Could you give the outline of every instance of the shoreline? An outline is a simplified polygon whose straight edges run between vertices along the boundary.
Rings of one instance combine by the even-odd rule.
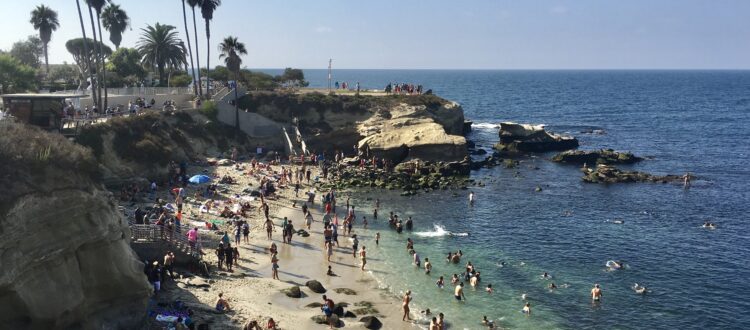
[[[203,260],[211,264],[211,277],[204,279],[211,285],[207,288],[185,285],[186,280],[164,281],[165,294],[160,294],[156,301],[185,301],[185,305],[196,311],[195,321],[210,324],[212,328],[241,328],[244,323],[250,320],[256,320],[263,326],[271,316],[282,329],[302,328],[309,329],[328,329],[327,325],[316,324],[311,318],[323,314],[319,308],[305,306],[312,303],[322,303],[322,294],[316,294],[304,285],[306,281],[318,280],[328,291],[324,294],[337,303],[349,303],[348,311],[360,309],[355,303],[362,302],[370,303],[377,313],[358,315],[352,318],[342,317],[344,328],[364,328],[359,319],[365,316],[376,316],[383,324],[383,329],[414,329],[418,326],[414,321],[404,322],[398,318],[402,315],[400,301],[394,294],[379,288],[379,283],[366,266],[365,271],[360,270],[359,258],[353,258],[349,237],[340,235],[339,240],[340,245],[334,248],[331,264],[335,276],[326,275],[328,265],[323,250],[322,219],[323,215],[321,202],[317,201],[309,209],[314,219],[307,238],[295,234],[290,245],[282,242],[280,225],[285,216],[292,221],[296,230],[305,229],[301,206],[306,199],[303,190],[308,191],[315,186],[302,184],[300,191],[300,198],[296,198],[292,187],[278,188],[276,193],[278,200],[267,200],[270,208],[269,216],[274,223],[273,242],[278,246],[279,270],[280,281],[271,279],[271,268],[270,255],[267,250],[270,244],[263,226],[263,215],[256,209],[249,211],[246,219],[250,225],[249,243],[239,244],[240,258],[232,273],[215,267],[217,259],[212,248],[222,238],[213,231],[201,230],[204,256]],[[234,166],[216,166],[200,167],[192,166],[191,171],[197,173],[206,169],[215,177],[219,178],[227,174],[233,177],[238,183],[221,186],[229,189],[222,197],[232,196],[247,187],[256,187],[259,180],[236,170]],[[184,205],[184,214],[191,220],[208,220],[213,217],[223,220],[217,216],[200,213],[196,205],[187,201]],[[223,292],[233,311],[223,314],[217,314],[212,311],[219,292]],[[360,246],[374,246],[374,234],[355,226],[354,232],[360,240]],[[281,290],[299,285],[302,298],[288,298]],[[355,291],[356,295],[337,293],[335,289],[347,289]],[[378,261],[370,256],[368,260],[368,266]],[[227,223],[220,226],[220,231],[232,225]],[[412,307],[412,317],[418,319],[418,315]],[[237,162],[241,166],[249,166],[249,162]],[[257,200],[252,203],[255,208],[261,203]],[[189,189],[188,196],[192,196],[195,189]],[[278,165],[271,168],[281,171]],[[312,167],[314,174],[319,169]],[[162,189],[159,196],[166,194]],[[298,205],[292,207],[294,200]],[[340,216],[342,207],[338,209]]]

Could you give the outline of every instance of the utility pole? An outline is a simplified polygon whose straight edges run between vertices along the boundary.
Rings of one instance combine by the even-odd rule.
[[[329,59],[328,72],[328,91],[330,94],[331,90],[332,70],[332,59]]]

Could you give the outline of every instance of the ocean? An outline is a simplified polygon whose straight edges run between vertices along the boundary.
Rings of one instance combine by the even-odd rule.
[[[491,145],[498,140],[496,124],[503,120],[547,125],[550,131],[577,136],[583,149],[611,148],[646,157],[643,162],[624,168],[660,174],[683,174],[689,171],[699,178],[687,190],[676,184],[584,184],[578,167],[550,162],[551,153],[520,157],[520,167],[513,169],[499,167],[472,172],[472,178],[485,184],[465,190],[432,192],[404,198],[396,192],[376,190],[352,192],[353,203],[369,221],[371,230],[358,229],[361,245],[367,245],[370,271],[390,295],[412,290],[415,311],[430,308],[433,313],[443,312],[452,329],[482,329],[480,322],[484,315],[506,329],[738,329],[750,326],[750,235],[748,231],[750,168],[750,71],[486,71],[436,70],[333,70],[333,80],[381,90],[389,81],[421,84],[438,95],[462,104],[467,119],[474,121],[473,131],[466,137],[491,153]],[[467,302],[458,304],[453,297],[450,275],[462,272],[466,261],[471,261],[483,275],[477,290],[467,287]],[[409,236],[422,259],[430,258],[434,266],[431,276],[414,267],[404,247]],[[414,218],[414,229],[397,235],[387,224],[388,211]],[[304,70],[312,87],[327,87],[327,70]],[[446,253],[460,249],[465,253],[459,265],[445,263]],[[589,292],[596,282],[603,288],[602,303],[592,304]],[[626,269],[607,272],[605,264],[609,260],[624,260]],[[374,197],[382,202],[378,221],[371,219]],[[650,292],[639,296],[631,288],[636,282],[649,288]],[[521,313],[525,293],[533,311],[529,317]],[[434,283],[441,274],[449,284],[441,290]],[[468,206],[468,190],[476,193],[477,203]],[[706,220],[719,226],[713,231],[701,227]],[[382,233],[380,246],[374,246],[374,232]],[[496,292],[491,295],[484,292],[485,285],[492,284]],[[551,281],[560,288],[546,289]],[[552,279],[540,277],[546,271]]]

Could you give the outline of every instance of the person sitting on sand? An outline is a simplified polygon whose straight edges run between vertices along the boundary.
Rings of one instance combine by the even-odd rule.
[[[328,268],[327,272],[327,276],[336,276],[334,272],[333,274],[332,268],[333,267],[329,265]]]
[[[260,326],[257,321],[253,320],[252,321],[248,321],[243,327],[242,330],[263,330]]]
[[[277,326],[279,322],[275,321],[273,318],[269,318],[269,319],[267,323],[267,330],[277,330]]]
[[[215,304],[215,309],[220,312],[224,312],[229,311],[231,310],[230,306],[227,301],[227,300],[223,298],[223,293],[218,293],[218,298]]]

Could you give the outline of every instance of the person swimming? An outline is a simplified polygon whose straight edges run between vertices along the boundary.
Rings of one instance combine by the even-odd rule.
[[[544,272],[541,276],[542,279],[549,279],[552,277],[547,273],[549,272]]]
[[[444,277],[442,276],[440,276],[436,283],[437,286],[442,289],[443,287],[444,289]]]
[[[635,283],[632,288],[637,294],[643,294],[647,293],[648,289],[644,286],[642,286],[637,283]]]
[[[703,228],[712,229],[716,229],[716,224],[708,221],[706,221],[702,226]]]

